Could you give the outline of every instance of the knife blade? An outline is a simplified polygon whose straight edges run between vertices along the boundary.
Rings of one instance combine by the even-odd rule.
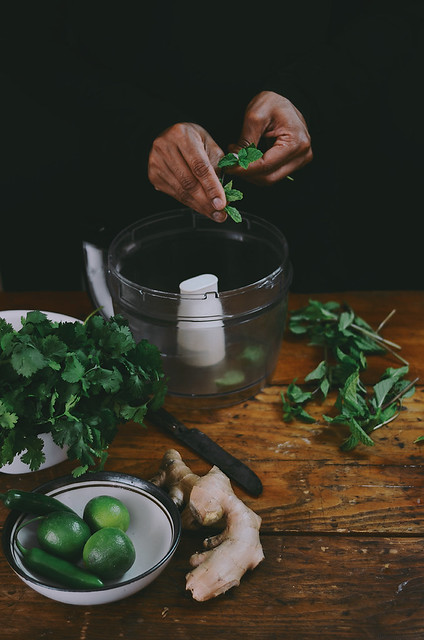
[[[219,469],[246,491],[257,498],[262,492],[263,488],[262,483],[258,476],[246,465],[228,452],[210,438],[204,433],[196,428],[189,428],[164,409],[162,408],[154,411],[148,410],[146,417],[149,421],[161,428],[189,447],[212,465],[216,465]]]

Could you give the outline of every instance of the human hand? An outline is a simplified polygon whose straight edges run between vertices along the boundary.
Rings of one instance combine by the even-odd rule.
[[[283,179],[312,160],[311,140],[306,123],[302,115],[289,100],[273,92],[263,91],[253,98],[247,107],[240,137],[238,143],[229,146],[230,151],[235,152],[253,142],[257,147],[261,138],[270,141],[271,145],[261,158],[244,169],[240,167],[232,167],[228,171],[232,174],[241,176],[248,181],[261,186],[269,186]]]
[[[227,218],[227,214],[223,210],[226,205],[226,199],[223,187],[215,171],[218,161],[224,154],[222,150],[204,128],[197,124],[184,122],[175,124],[163,131],[154,141],[149,155],[148,168],[148,178],[155,188],[173,197],[186,206],[219,222],[223,222]]]

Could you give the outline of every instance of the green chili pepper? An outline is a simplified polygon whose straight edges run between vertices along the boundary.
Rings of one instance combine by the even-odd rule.
[[[22,554],[24,566],[29,570],[36,573],[45,578],[50,579],[66,587],[78,589],[97,589],[105,586],[99,578],[71,563],[63,559],[53,556],[39,548],[35,547],[28,549],[24,548],[17,539],[15,543]]]
[[[45,515],[54,511],[63,510],[75,513],[72,509],[58,500],[50,496],[44,494],[31,492],[25,492],[20,490],[10,489],[5,494],[0,494],[0,498],[6,507],[25,513],[37,515]]]

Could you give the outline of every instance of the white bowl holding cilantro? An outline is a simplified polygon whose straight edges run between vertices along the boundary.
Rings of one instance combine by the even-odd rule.
[[[0,471],[13,472],[7,465],[14,464],[16,456],[34,472],[46,463],[42,434],[50,434],[63,455],[79,464],[71,471],[74,476],[82,475],[88,470],[99,470],[105,463],[109,446],[116,435],[118,426],[130,420],[142,424],[149,405],[153,410],[161,406],[167,389],[159,350],[156,346],[143,339],[136,342],[125,319],[117,315],[106,320],[94,310],[84,321],[54,312],[14,310],[0,312],[0,362],[2,374],[0,378]],[[26,472],[26,468],[18,469],[17,473]]]
[[[22,318],[26,317],[29,311],[30,310],[0,310],[0,317],[5,319],[8,323],[12,324],[12,325],[15,330],[19,330],[22,326]],[[81,322],[81,320],[71,316],[55,312],[45,311],[41,311],[46,315],[49,320],[56,322]]]
[[[50,434],[46,433],[39,436],[43,441],[43,450],[45,457],[45,462],[42,462],[38,470],[46,469],[61,463],[67,459],[67,453],[68,447],[60,447],[55,444]],[[17,332],[22,326],[22,318],[26,317],[29,310],[0,310],[0,317],[6,320]],[[20,474],[31,473],[32,471],[29,465],[21,461],[20,456],[16,455],[12,463],[7,464],[0,467],[0,472],[8,474]],[[64,314],[53,312],[43,311],[49,320],[56,322],[82,322],[78,319]]]

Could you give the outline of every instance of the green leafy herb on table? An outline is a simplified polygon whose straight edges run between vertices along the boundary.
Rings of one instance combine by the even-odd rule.
[[[253,162],[262,157],[263,154],[253,143],[240,149],[238,153],[227,153],[218,163],[218,168],[224,168],[238,165],[246,169]],[[232,188],[232,181],[231,181],[223,185],[227,201],[227,205],[224,209],[231,218],[236,222],[241,222],[242,217],[237,208],[228,204],[231,202],[242,200],[243,196],[241,191]],[[222,176],[221,181],[223,183],[224,176]]]
[[[33,470],[37,470],[45,459],[40,433],[51,433],[55,443],[62,447],[68,446],[68,458],[79,461],[80,465],[72,473],[79,476],[93,465],[100,469],[107,457],[107,449],[117,432],[118,425],[131,420],[142,424],[149,403],[155,409],[163,403],[166,386],[159,349],[144,339],[136,344],[126,321],[118,315],[107,321],[100,316],[91,314],[85,322],[52,322],[41,311],[30,311],[27,315],[20,330],[16,331],[4,319],[0,319],[0,467],[12,461],[17,454]]]
[[[400,346],[382,337],[379,332],[391,316],[393,312],[382,322],[376,331],[350,308],[333,301],[324,303],[310,299],[308,305],[291,313],[289,328],[294,334],[303,335],[308,339],[310,345],[323,347],[324,358],[304,379],[308,389],[303,389],[293,381],[288,387],[286,395],[281,394],[283,406],[283,420],[288,421],[295,419],[308,423],[315,422],[304,406],[316,396],[324,400],[332,389],[337,391],[335,406],[338,415],[331,417],[326,415],[322,416],[328,423],[348,425],[350,435],[341,446],[342,450],[351,450],[361,443],[367,446],[373,446],[374,442],[370,434],[396,417],[401,399],[412,396],[415,390],[414,385],[417,380],[410,382],[404,378],[409,372],[408,364],[399,353]],[[384,354],[388,352],[398,358],[404,365],[398,368],[387,368],[380,379],[374,386],[370,395],[361,379],[361,374],[367,367],[367,356],[371,354]]]

